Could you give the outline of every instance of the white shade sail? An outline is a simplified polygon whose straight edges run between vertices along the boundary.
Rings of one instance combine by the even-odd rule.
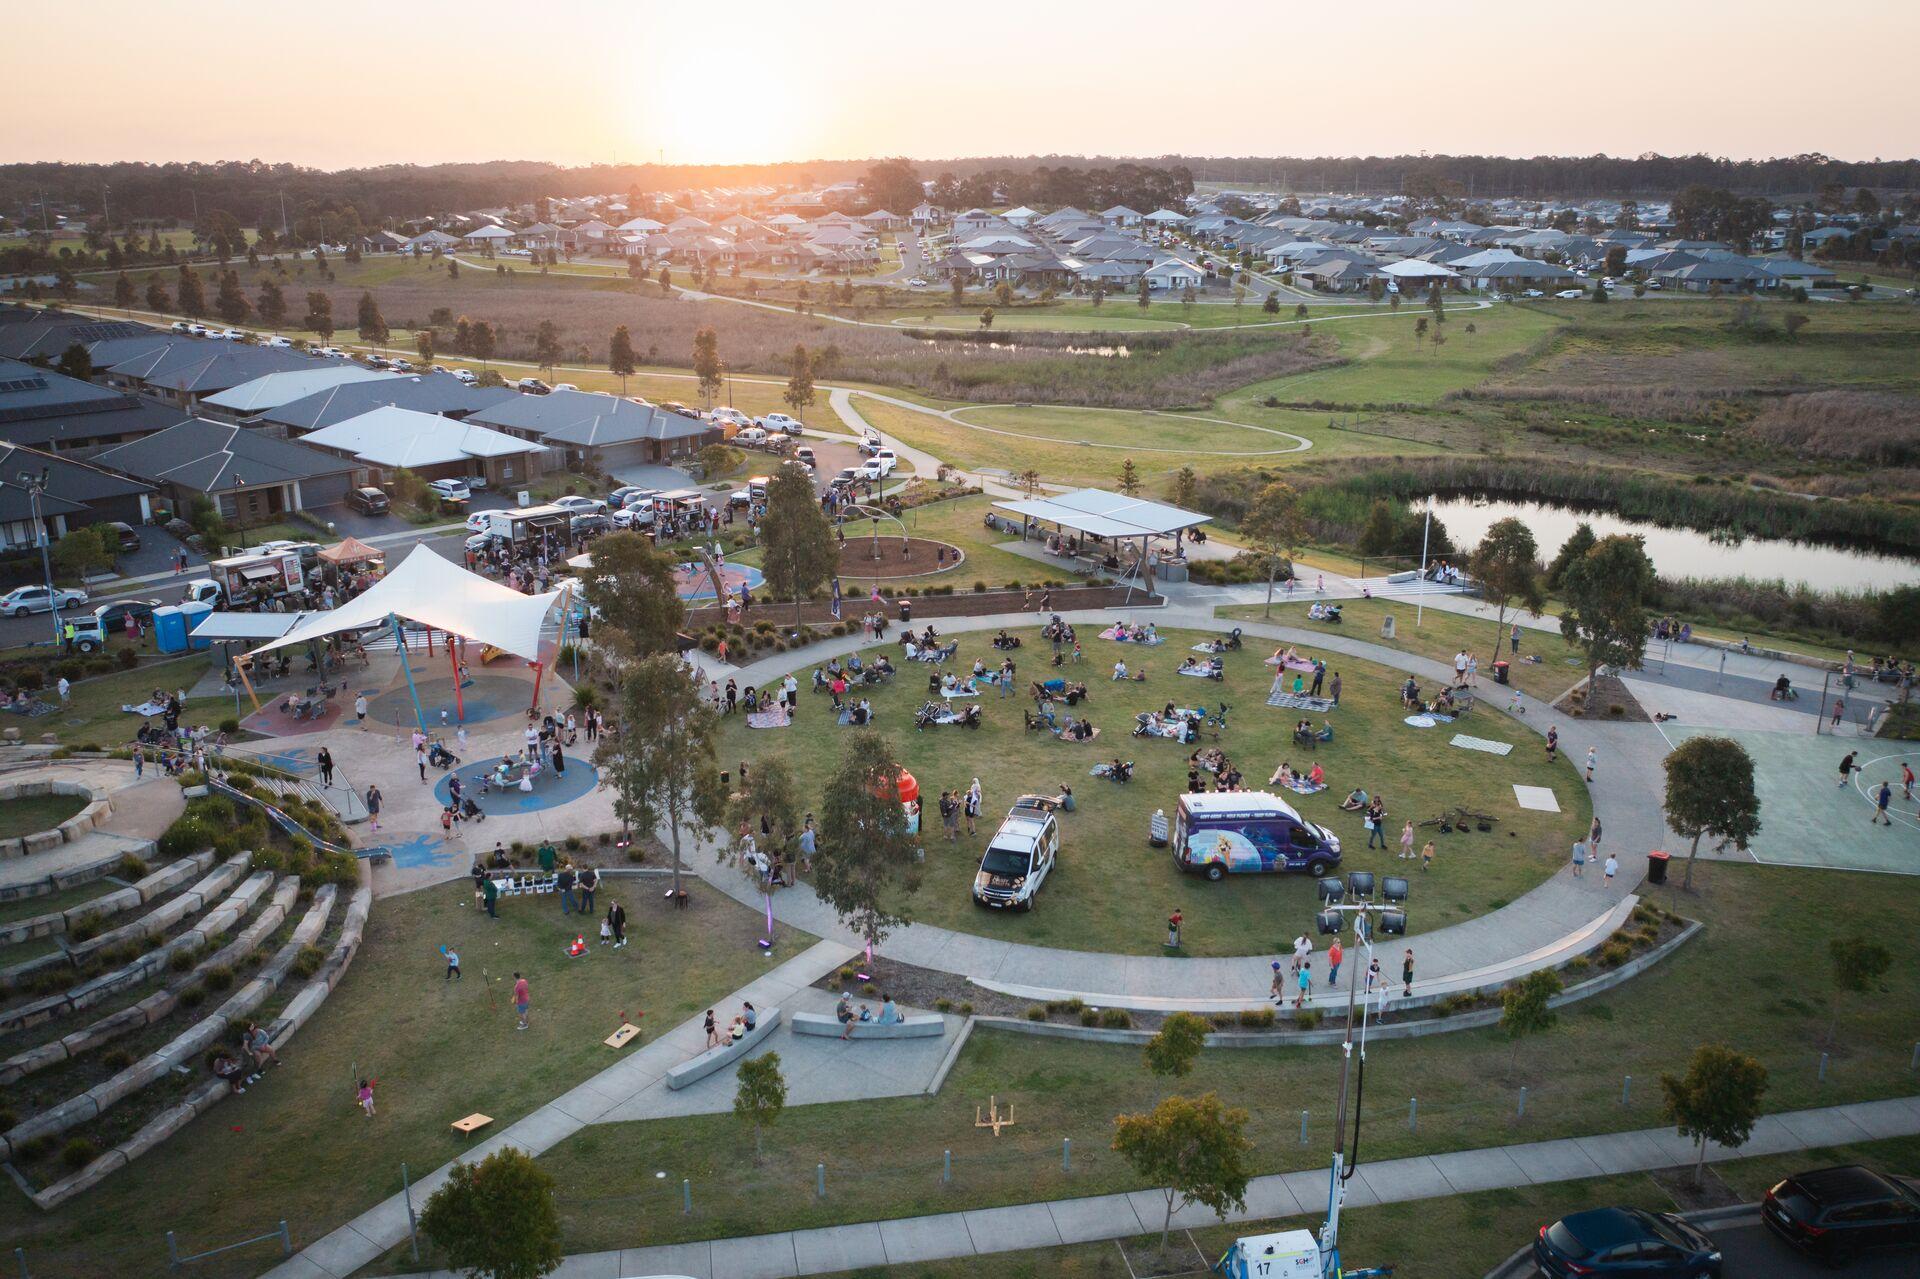
[[[539,660],[542,628],[565,590],[528,596],[471,572],[423,546],[416,546],[406,559],[366,591],[333,611],[313,614],[278,639],[252,651],[252,655],[337,634],[380,626],[394,617],[476,641],[529,660]]]

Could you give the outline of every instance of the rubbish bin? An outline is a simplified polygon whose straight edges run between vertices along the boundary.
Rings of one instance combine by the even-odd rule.
[[[1653,850],[1648,853],[1648,864],[1647,881],[1651,884],[1663,884],[1667,882],[1667,873],[1670,854],[1660,850]]]
[[[1509,681],[1509,663],[1503,659],[1493,663],[1493,673],[1496,684],[1507,685]]]
[[[912,614],[911,604],[909,600],[903,597],[899,601],[899,620],[903,623],[910,623]]]

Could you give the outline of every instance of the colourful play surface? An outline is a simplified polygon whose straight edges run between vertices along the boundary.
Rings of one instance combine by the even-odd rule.
[[[676,591],[683,600],[714,598],[712,579],[704,567],[681,564],[675,570]],[[749,590],[759,589],[765,578],[759,569],[751,566],[724,565],[721,569],[721,578],[730,593],[744,585]]]
[[[532,700],[532,683],[525,679],[485,673],[476,665],[468,685],[460,690],[461,698],[457,706],[451,676],[417,681],[418,698],[429,730],[462,722],[470,726],[512,716],[523,716]],[[413,698],[403,680],[398,686],[380,691],[367,690],[369,719],[388,725],[411,728],[417,723]],[[352,696],[341,694],[350,708]]]
[[[505,757],[498,757],[462,764],[458,769],[467,797],[473,799],[487,815],[542,811],[564,805],[589,793],[597,783],[597,769],[585,758],[568,755],[564,774],[559,774],[550,767],[543,769],[530,792],[523,792],[514,787],[481,795],[481,778],[492,773]],[[434,796],[443,807],[450,801],[450,776],[443,776],[434,785]]]

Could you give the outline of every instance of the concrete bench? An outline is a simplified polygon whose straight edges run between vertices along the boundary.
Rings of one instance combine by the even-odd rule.
[[[938,1015],[906,1016],[902,1021],[891,1023],[854,1021],[850,1039],[899,1039],[941,1036],[946,1028],[944,1018]],[[839,1038],[845,1029],[835,1016],[815,1013],[797,1013],[791,1021],[794,1034]]]
[[[745,1056],[771,1033],[781,1020],[781,1011],[777,1008],[759,1010],[756,1026],[740,1039],[706,1051],[698,1056],[669,1069],[666,1075],[667,1086],[672,1090],[683,1088],[720,1070]]]

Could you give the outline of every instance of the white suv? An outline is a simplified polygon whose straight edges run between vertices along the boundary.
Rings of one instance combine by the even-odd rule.
[[[760,425],[769,432],[777,431],[795,437],[803,435],[803,427],[801,422],[791,416],[780,413],[770,413],[761,419]]]
[[[976,903],[992,909],[1033,910],[1036,895],[1057,861],[1060,839],[1055,800],[1039,796],[1023,796],[1016,802],[985,850],[971,893]]]

